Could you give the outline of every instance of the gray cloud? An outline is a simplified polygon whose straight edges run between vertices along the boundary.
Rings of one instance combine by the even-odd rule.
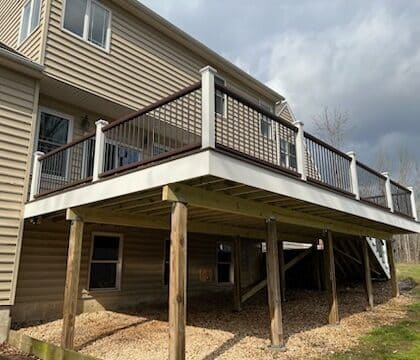
[[[221,1],[187,0],[145,0],[145,4],[285,96],[293,108],[296,115],[311,129],[313,115],[319,112],[323,105],[338,106],[349,112],[351,123],[348,142],[350,147],[357,151],[361,160],[372,163],[379,149],[388,149],[391,155],[398,148],[405,147],[420,162],[420,21],[420,1],[325,1],[282,1],[268,0],[259,2],[244,0]]]

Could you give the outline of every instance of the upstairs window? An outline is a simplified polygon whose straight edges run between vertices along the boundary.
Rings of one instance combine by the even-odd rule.
[[[260,131],[262,135],[266,138],[271,139],[269,140],[273,139],[273,120],[272,120],[267,116],[263,114],[260,114]],[[272,107],[268,104],[262,101],[260,101],[260,106],[265,110],[271,113],[273,112],[273,111]]]
[[[98,2],[93,0],[67,0],[65,6],[63,22],[63,28],[68,31],[90,43],[106,50],[109,50],[109,46],[111,29],[111,14],[110,10],[106,8]]]
[[[215,94],[215,108],[216,114],[218,114],[222,116],[226,116],[226,98],[225,93],[224,95],[222,91],[216,89]],[[215,84],[223,86],[225,86],[225,80],[217,76],[215,76]]]
[[[281,166],[288,168],[297,169],[296,149],[296,145],[284,139],[280,139],[280,162]]]
[[[40,18],[41,0],[28,0],[25,4],[22,10],[21,28],[20,31],[19,42],[22,43],[36,28],[40,22]]]

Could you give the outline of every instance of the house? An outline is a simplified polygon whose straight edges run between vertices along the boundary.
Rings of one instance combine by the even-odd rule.
[[[350,265],[366,278],[369,292],[371,270],[391,278],[395,296],[397,291],[391,246],[392,235],[420,232],[412,191],[358,161],[354,153],[345,154],[304,131],[304,125],[295,119],[285,98],[247,74],[135,0],[2,0],[0,8],[0,269],[0,324],[2,341],[6,338],[10,322],[64,318],[62,347],[72,349],[76,312],[119,308],[144,302],[167,301],[169,291],[170,358],[183,359],[185,348],[186,285],[189,295],[210,292],[233,292],[236,310],[254,292],[267,286],[271,319],[272,346],[283,347],[280,297],[284,296],[284,272],[306,256],[321,251],[327,271],[320,267],[330,299],[330,323],[339,321],[334,257],[361,258]],[[283,246],[286,241],[310,245],[296,250],[297,257],[284,265]],[[342,270],[339,279],[353,274]]]

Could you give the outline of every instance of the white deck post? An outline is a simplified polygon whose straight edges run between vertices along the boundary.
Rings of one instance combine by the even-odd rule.
[[[303,122],[299,121],[295,121],[293,124],[298,128],[298,130],[296,134],[296,148],[297,166],[297,170],[301,175],[302,180],[306,181],[307,177],[306,164],[306,158],[304,132],[304,126]]]
[[[34,200],[39,191],[40,182],[41,178],[42,164],[40,160],[39,160],[44,154],[43,152],[37,151],[34,154],[32,176],[30,194],[30,201]]]
[[[202,78],[202,148],[215,147],[215,80],[214,78],[217,71],[209,66],[207,66],[200,70]]]
[[[418,221],[418,217],[417,212],[416,203],[414,189],[413,187],[408,187],[411,193],[410,196],[412,210],[413,218],[417,221]]]
[[[95,150],[94,155],[93,178],[93,182],[99,180],[99,173],[103,172],[104,166],[105,144],[105,136],[103,132],[103,128],[109,123],[102,119],[95,122],[96,127]]]
[[[383,172],[382,175],[386,177],[386,183],[385,188],[386,192],[387,204],[391,212],[394,212],[394,208],[393,204],[392,195],[391,185],[389,173],[387,172]]]
[[[350,172],[352,188],[352,191],[355,195],[357,200],[360,200],[360,194],[358,180],[357,168],[357,164],[356,155],[354,151],[347,152],[347,154],[351,157]]]

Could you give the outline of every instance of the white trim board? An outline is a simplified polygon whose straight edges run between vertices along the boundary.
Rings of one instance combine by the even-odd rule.
[[[420,223],[369,205],[348,197],[265,168],[215,151],[207,150],[119,176],[103,180],[84,187],[74,189],[34,201],[25,205],[24,217],[29,218],[95,202],[163,186],[169,184],[184,181],[202,176],[211,175],[311,203],[399,228],[407,231],[420,233]]]

